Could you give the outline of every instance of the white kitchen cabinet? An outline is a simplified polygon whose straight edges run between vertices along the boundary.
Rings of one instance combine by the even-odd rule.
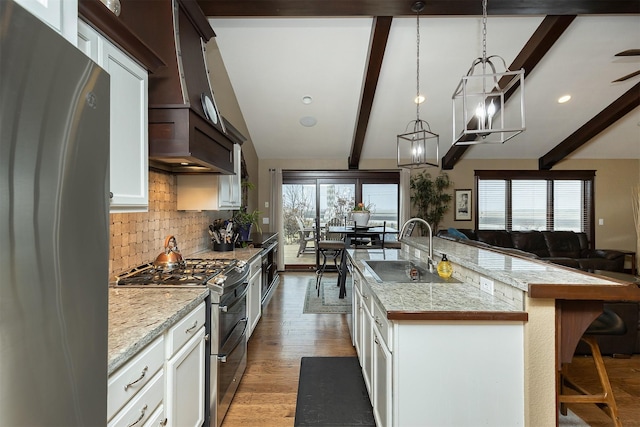
[[[374,417],[376,421],[376,425],[380,427],[391,426],[392,402],[392,355],[381,336],[376,328],[374,328],[373,367],[373,394],[372,399],[373,403]]]
[[[107,411],[107,416],[108,420],[114,418],[118,412],[142,390],[151,380],[157,372],[162,371],[164,364],[164,337],[160,336],[124,365],[110,376],[108,380]]]
[[[262,261],[261,257],[257,257],[249,264],[249,278],[248,282],[249,286],[247,296],[247,315],[249,328],[247,334],[247,339],[250,337],[258,322],[260,320],[262,307],[261,302],[262,268]]]
[[[234,175],[208,174],[177,175],[177,210],[194,211],[223,210],[236,210],[241,208],[241,148],[239,144],[234,144]]]
[[[78,21],[78,48],[86,54],[108,72],[110,76],[110,172],[111,212],[143,212],[148,210],[148,75],[144,68],[83,21]]]
[[[167,363],[166,393],[165,402],[165,413],[169,426],[194,427],[199,427],[204,423],[205,407],[205,381],[208,379],[205,374],[205,327],[200,327],[198,331]]]
[[[47,24],[74,45],[76,45],[78,14],[78,0],[15,0],[15,2]]]
[[[166,385],[164,407],[168,425],[185,427],[196,426],[201,426],[204,421],[205,409],[205,383],[208,379],[205,374],[205,330],[206,308],[204,301],[174,325],[166,334]]]
[[[219,209],[226,210],[240,209],[241,205],[241,146],[238,144],[234,144],[234,175],[220,175],[218,179]]]
[[[163,397],[163,388],[164,372],[159,370],[150,380],[131,400],[131,401],[108,422],[107,427],[127,427],[137,425],[143,426],[155,412],[157,407],[161,406]]]

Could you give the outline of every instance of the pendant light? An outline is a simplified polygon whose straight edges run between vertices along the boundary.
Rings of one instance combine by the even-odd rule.
[[[425,7],[425,2],[419,1],[414,3],[411,10],[416,13],[416,43],[417,47],[416,64],[416,119],[409,122],[405,130],[405,133],[397,135],[397,163],[398,167],[409,168],[432,166],[438,167],[439,155],[439,135],[432,132],[429,124],[425,121],[420,119],[420,104],[424,99],[420,94],[420,26],[419,14]]]
[[[524,101],[524,69],[510,71],[506,66],[504,59],[498,55],[487,56],[486,51],[487,17],[487,0],[483,0],[482,41],[482,56],[474,60],[467,74],[463,76],[452,97],[453,119],[453,145],[469,145],[487,143],[504,143],[525,130]],[[510,97],[514,98],[514,103],[519,107],[519,111],[510,111],[506,114],[505,103]],[[503,72],[498,72],[494,61],[502,65]],[[476,74],[477,69],[481,69],[481,74]]]

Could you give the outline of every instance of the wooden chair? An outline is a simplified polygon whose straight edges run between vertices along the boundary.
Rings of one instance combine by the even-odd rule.
[[[338,266],[338,259],[342,257],[342,253],[345,249],[345,242],[332,234],[327,232],[324,239],[320,239],[320,233],[316,233],[316,246],[319,254],[322,258],[322,263],[316,271],[316,288],[319,297],[321,280],[325,271],[328,257],[331,257],[338,272],[337,286],[339,286],[341,274],[342,274],[341,270]],[[336,226],[341,225],[339,219],[332,219],[327,224],[327,230],[330,225]],[[316,229],[319,230],[319,219],[316,218]]]
[[[307,246],[308,242],[314,242],[316,239],[316,228],[310,227],[305,227],[302,221],[299,217],[295,217],[298,224],[300,237],[299,244],[299,248],[297,253],[297,257],[306,252],[307,250]]]
[[[568,375],[568,368],[566,364],[562,366],[562,372],[560,382],[560,389],[558,400],[561,405],[561,413],[565,416],[567,412],[566,407],[566,403],[595,404],[609,416],[613,420],[614,426],[621,427],[622,425],[619,419],[617,406],[596,337],[598,335],[622,335],[626,333],[626,326],[622,318],[613,311],[609,309],[605,309],[601,315],[595,320],[594,320],[581,338],[582,341],[589,345],[602,389],[601,393],[593,394],[574,382]],[[572,389],[581,394],[565,394],[565,389]]]

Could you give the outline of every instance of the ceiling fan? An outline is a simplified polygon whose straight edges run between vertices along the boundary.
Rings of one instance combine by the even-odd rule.
[[[640,49],[629,49],[624,51],[615,54],[615,56],[625,57],[623,56],[640,56]],[[640,74],[640,70],[631,73],[617,79],[612,82],[612,83],[625,81]]]

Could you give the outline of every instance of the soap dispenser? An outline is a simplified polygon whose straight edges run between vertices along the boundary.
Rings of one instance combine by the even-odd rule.
[[[437,268],[438,275],[443,278],[447,279],[451,276],[453,272],[453,268],[451,263],[448,259],[446,255],[447,254],[443,254],[441,261],[438,263]]]

